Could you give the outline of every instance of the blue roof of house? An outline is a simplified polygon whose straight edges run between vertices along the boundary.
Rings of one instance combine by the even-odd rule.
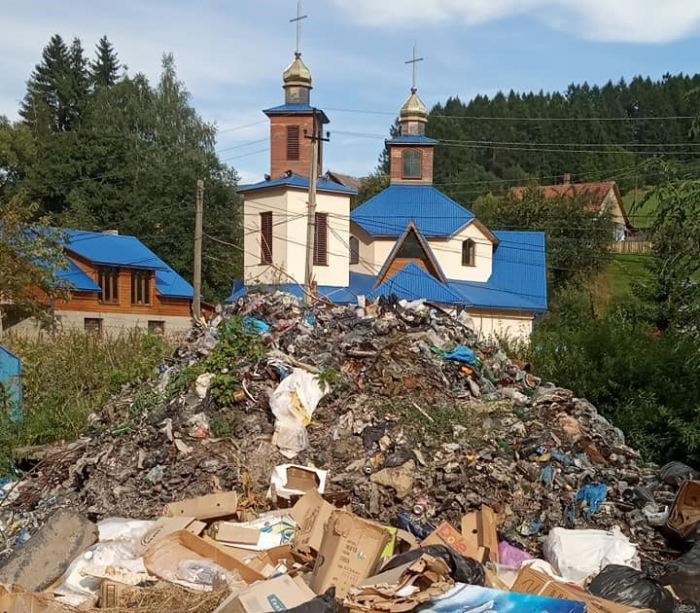
[[[291,114],[307,114],[315,112],[320,115],[325,123],[329,123],[329,120],[324,111],[308,104],[298,103],[294,103],[290,104],[285,104],[262,110],[267,116],[271,115],[280,114],[284,115]]]
[[[96,264],[133,268],[155,270],[156,289],[165,297],[191,298],[194,292],[193,287],[141,242],[136,237],[67,229],[62,231],[66,237],[63,243],[64,248]],[[67,271],[78,283],[74,284],[76,289],[85,289],[85,291],[100,291],[100,287],[93,283],[89,288],[86,279],[91,281],[87,275],[71,262],[72,266]],[[86,278],[82,278],[75,269],[81,272]],[[79,282],[83,287],[78,286]]]
[[[547,291],[545,245],[545,235],[541,232],[511,231],[495,231],[500,242],[495,248],[492,263],[492,274],[487,282],[449,280],[444,284],[416,264],[412,262],[374,289],[377,276],[350,272],[350,282],[347,288],[326,286],[318,286],[319,295],[337,303],[354,303],[358,295],[365,295],[370,298],[394,294],[407,300],[424,299],[430,302],[461,305],[466,307],[508,310],[518,310],[539,313],[547,310]],[[270,291],[279,289],[301,297],[303,293],[298,285],[285,284],[268,287]],[[226,300],[230,302],[247,293],[247,288],[239,288]]]
[[[392,185],[373,197],[351,212],[351,220],[372,236],[400,236],[412,220],[415,224],[424,237],[449,237],[473,219],[474,214],[432,186],[424,185]]]
[[[386,141],[387,144],[424,144],[422,145],[431,144],[437,144],[438,141],[429,137],[422,135],[400,135]]]
[[[444,284],[413,262],[411,262],[368,293],[368,298],[386,297],[393,294],[402,299],[413,300],[424,298],[434,302],[445,303],[462,303],[463,299],[461,295],[450,288],[448,284]]]
[[[65,283],[72,289],[80,291],[98,292],[101,291],[100,286],[96,283],[72,261],[66,257],[65,262],[66,266],[57,272],[57,276],[60,281]]]
[[[309,189],[309,179],[293,173],[292,174],[274,179],[262,181],[254,184],[245,185],[238,188],[238,193],[245,193],[250,191],[280,187],[295,187],[305,189]],[[317,182],[317,190],[320,191],[340,193],[351,195],[355,195],[357,191],[324,178],[320,178]]]

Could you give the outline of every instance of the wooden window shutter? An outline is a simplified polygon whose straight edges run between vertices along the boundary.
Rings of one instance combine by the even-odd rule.
[[[261,242],[261,264],[272,264],[272,245],[273,233],[272,212],[264,212],[260,214]]]
[[[289,125],[287,128],[287,160],[300,160],[300,127],[297,125]]]
[[[316,213],[315,218],[314,247],[314,251],[313,264],[320,266],[328,266],[328,230],[327,213]]]

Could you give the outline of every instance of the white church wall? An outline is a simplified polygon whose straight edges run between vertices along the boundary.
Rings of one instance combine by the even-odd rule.
[[[445,275],[448,279],[481,282],[487,282],[492,272],[493,243],[489,239],[475,224],[471,223],[448,239],[429,239],[428,242]],[[475,266],[462,266],[462,242],[468,239],[475,241]]]
[[[503,311],[471,311],[467,309],[467,312],[473,320],[476,331],[483,337],[507,337],[514,340],[528,340],[533,331],[534,314],[530,313],[515,313],[511,314]]]
[[[245,193],[244,198],[244,277],[246,284],[263,284],[285,282],[276,267],[286,268],[287,261],[287,237],[288,229],[287,224],[288,216],[287,197],[284,189]],[[272,254],[274,266],[261,263],[261,242],[260,213],[271,211],[273,215],[273,227]]]

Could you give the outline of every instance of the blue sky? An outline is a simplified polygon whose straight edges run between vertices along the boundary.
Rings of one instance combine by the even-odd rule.
[[[479,93],[492,94],[500,90],[562,90],[571,82],[603,83],[640,74],[657,78],[666,72],[695,72],[700,51],[700,2],[689,0],[304,0],[303,58],[314,76],[313,103],[328,111],[332,139],[326,148],[326,168],[359,176],[372,170],[394,114],[409,93],[411,71],[405,64],[415,39],[425,61],[419,65],[419,94],[429,106],[454,94],[466,100]],[[295,30],[288,20],[296,13],[296,0],[202,0],[123,0],[119,2],[76,0],[59,3],[33,0],[5,4],[0,25],[0,113],[15,119],[26,81],[50,36],[57,31],[68,39],[78,35],[88,50],[106,33],[131,73],[141,71],[156,80],[163,51],[174,52],[180,78],[184,80],[202,117],[219,125],[221,157],[236,168],[244,181],[259,180],[269,167],[266,141],[267,125],[261,109],[282,103],[281,72],[294,53]],[[361,138],[347,132],[379,135]],[[338,109],[365,110],[373,113],[347,112]]]

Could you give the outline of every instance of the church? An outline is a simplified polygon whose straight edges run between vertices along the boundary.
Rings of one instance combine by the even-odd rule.
[[[390,159],[390,186],[351,211],[351,199],[357,191],[323,176],[323,139],[329,119],[324,111],[311,105],[312,75],[298,52],[283,73],[284,104],[263,110],[270,120],[270,172],[263,181],[238,188],[244,199],[244,279],[236,283],[229,301],[234,301],[251,289],[279,289],[300,296],[310,293],[334,303],[344,304],[394,295],[403,300],[423,299],[448,310],[468,312],[475,329],[485,336],[496,334],[525,339],[531,334],[535,318],[547,309],[547,296],[544,234],[540,232],[510,231],[491,231],[468,210],[433,186],[434,150],[441,143],[425,135],[429,115],[414,86],[399,113],[400,135],[386,141]],[[311,270],[312,287],[304,288],[307,271],[307,236],[310,176],[318,177],[316,189]]]

